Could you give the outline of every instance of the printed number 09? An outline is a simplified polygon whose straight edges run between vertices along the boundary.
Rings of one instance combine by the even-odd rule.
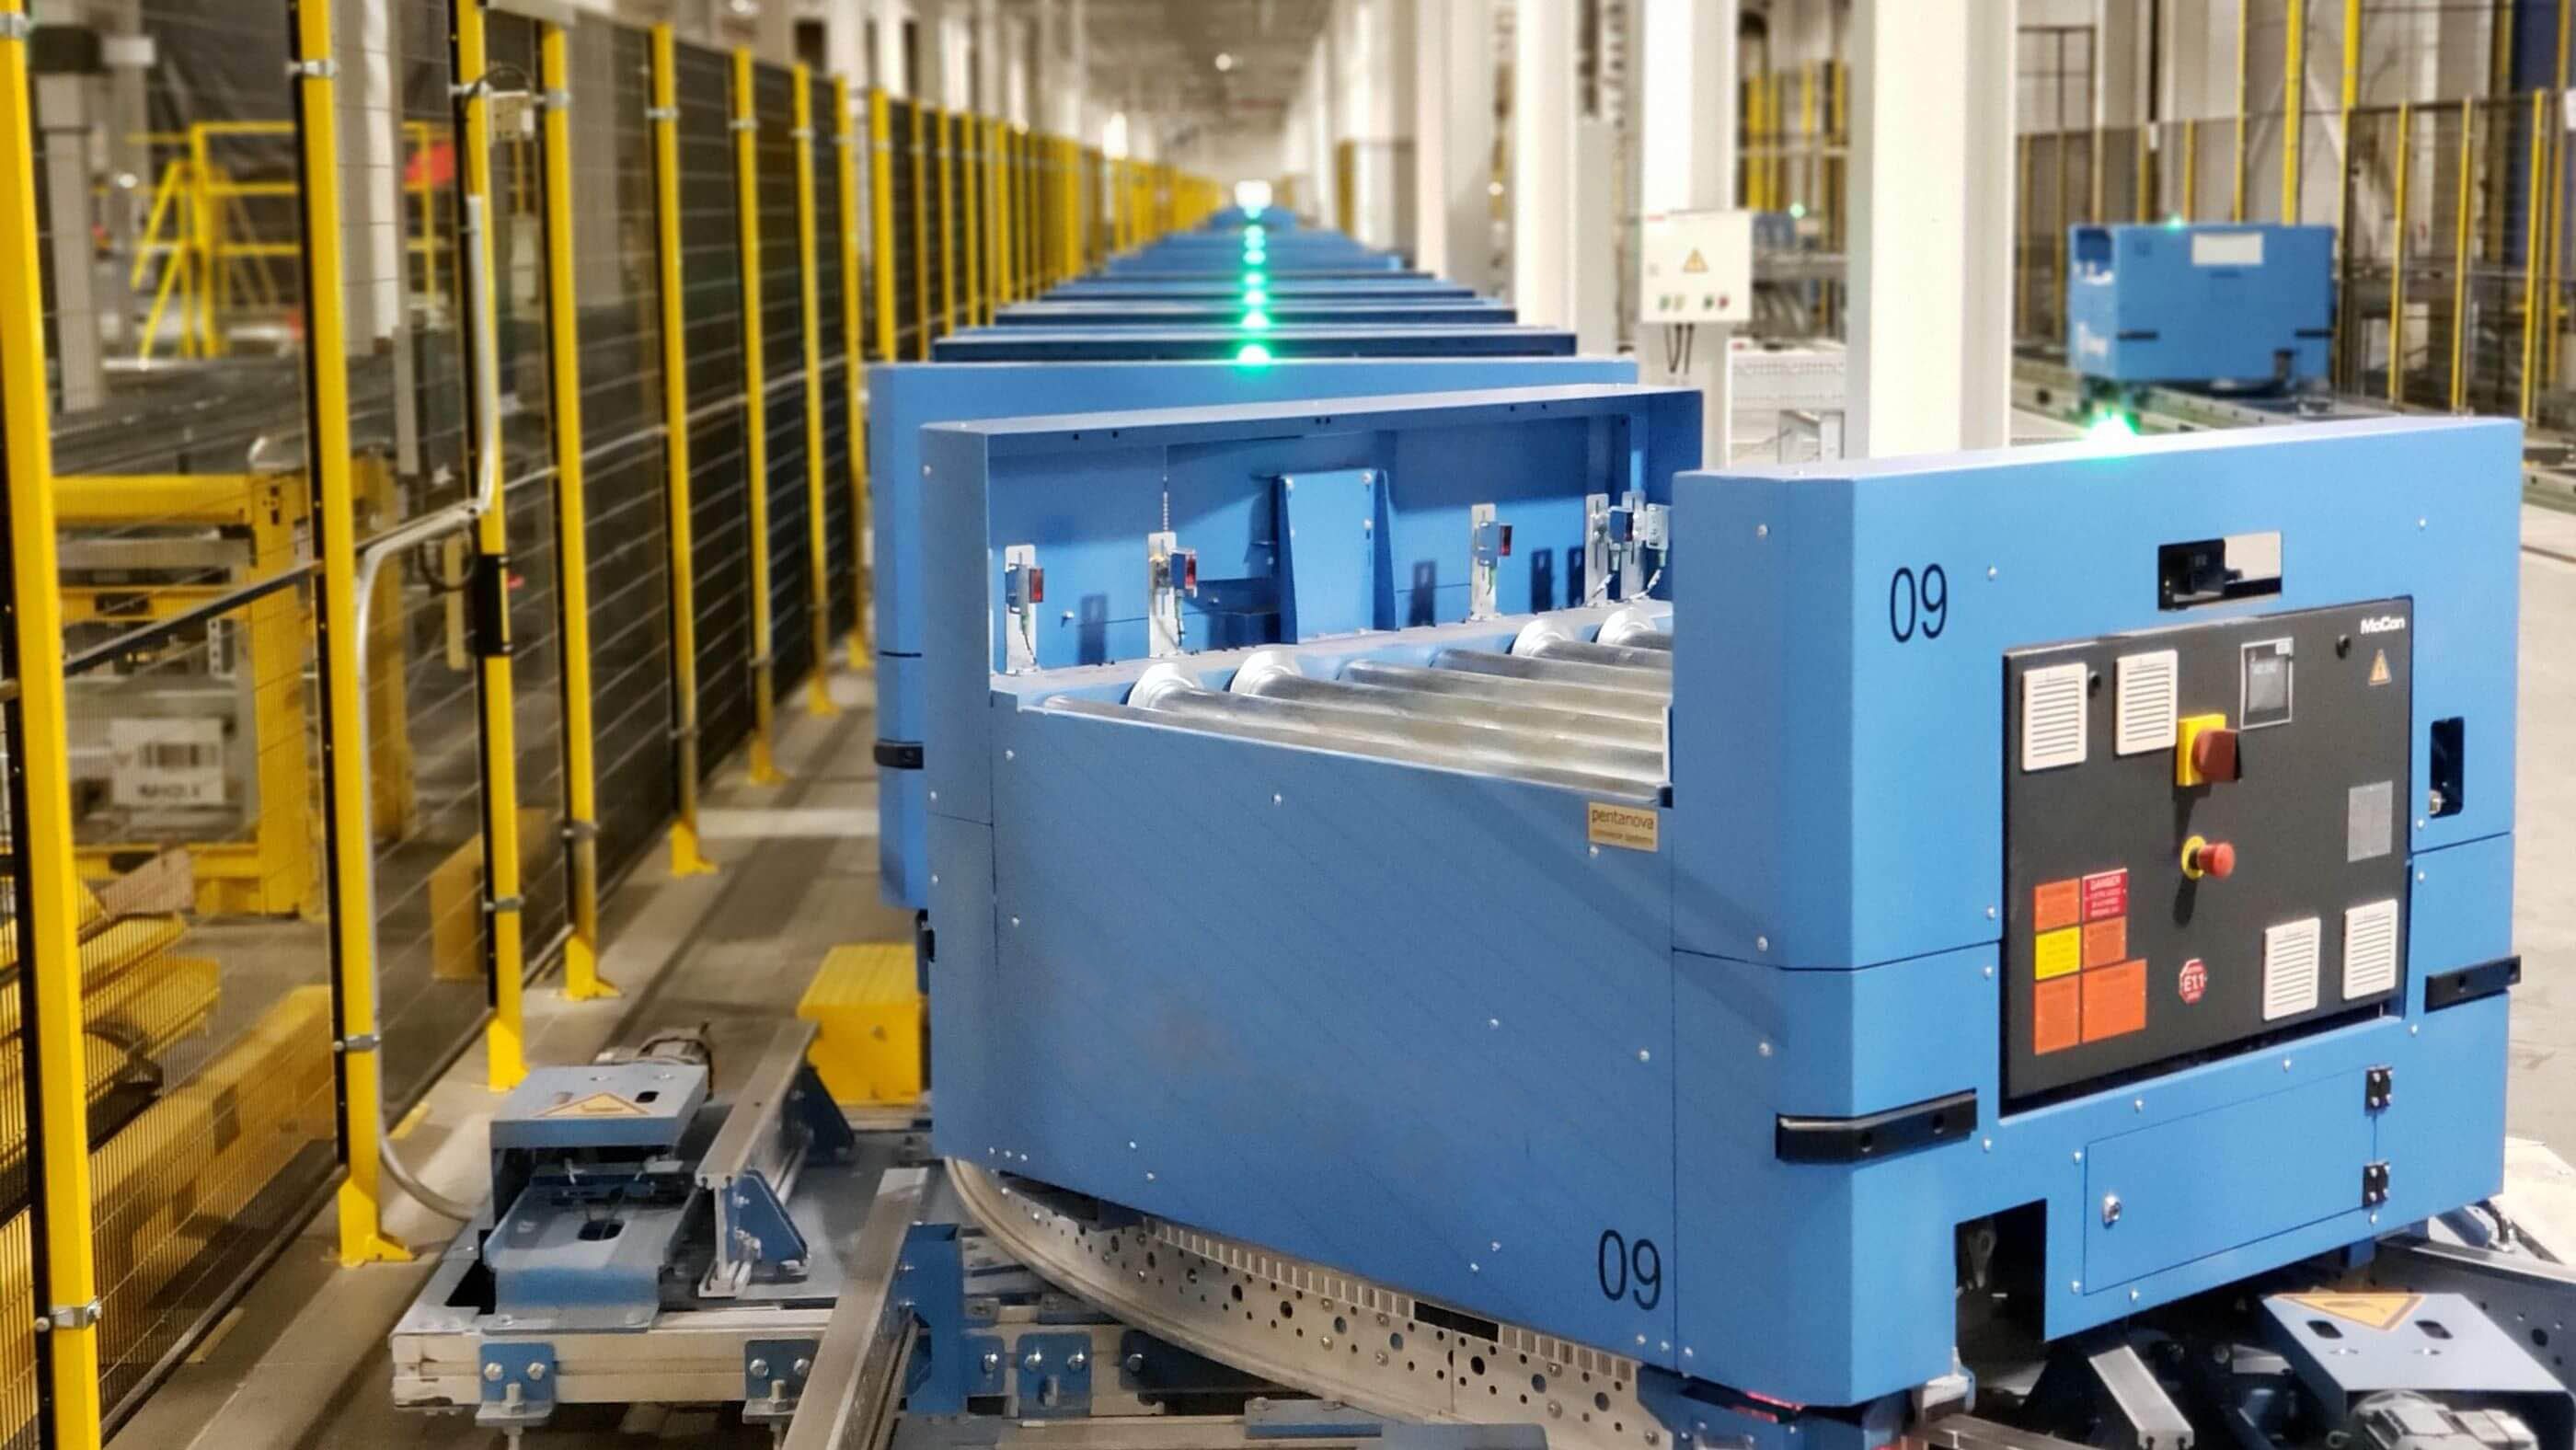
[[[1609,1300],[1632,1298],[1639,1308],[1652,1310],[1659,1303],[1661,1286],[1660,1249],[1649,1239],[1639,1238],[1631,1244],[1617,1230],[1604,1229],[1596,1246],[1596,1269],[1600,1289]]]
[[[1947,587],[1945,570],[1938,563],[1925,566],[1919,577],[1911,567],[1900,567],[1891,578],[1889,597],[1889,620],[1892,637],[1899,643],[1909,642],[1918,635],[1927,640],[1939,638],[1946,626]]]

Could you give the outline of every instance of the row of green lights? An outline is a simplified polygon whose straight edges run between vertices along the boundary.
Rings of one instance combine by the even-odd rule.
[[[1263,345],[1256,342],[1244,344],[1235,355],[1235,361],[1239,364],[1254,366],[1264,365],[1271,361],[1271,352]]]

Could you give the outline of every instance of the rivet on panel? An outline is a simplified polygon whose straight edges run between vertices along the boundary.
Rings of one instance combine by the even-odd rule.
[[[1757,1055],[1767,1058],[1772,1055],[1774,1050],[1773,1045],[1766,1039],[1757,1044]]]
[[[1637,1060],[1641,1063],[1645,1063],[1650,1061],[1650,1050],[1640,1048],[1637,1054]]]
[[[1767,935],[1762,935],[1757,937],[1755,946],[1758,951],[1769,951],[1769,944]]]

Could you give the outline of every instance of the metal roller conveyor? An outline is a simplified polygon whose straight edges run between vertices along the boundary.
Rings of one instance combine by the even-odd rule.
[[[1253,721],[1305,732],[1327,743],[1356,739],[1421,749],[1444,761],[1465,757],[1479,766],[1563,768],[1643,786],[1661,786],[1666,776],[1661,748],[1641,748],[1590,740],[1571,740],[1491,723],[1404,716],[1341,705],[1207,690],[1176,667],[1155,667],[1137,681],[1128,704],[1152,712],[1184,716],[1194,720]]]
[[[1433,659],[1435,670],[1460,671],[1524,680],[1583,686],[1622,692],[1651,703],[1659,713],[1670,702],[1672,686],[1671,668],[1654,669],[1524,654],[1468,649],[1444,649]]]
[[[1455,668],[1430,668],[1362,658],[1344,665],[1340,678],[1345,682],[1393,687],[1462,698],[1531,705],[1653,723],[1659,726],[1669,702],[1668,694],[1487,673]]]
[[[1349,754],[1454,770],[1470,764],[1479,773],[1534,783],[1570,788],[1618,800],[1651,802],[1659,798],[1661,782],[1562,766],[1490,760],[1466,762],[1456,750],[1353,735],[1327,735],[1269,720],[1219,715],[1181,715],[1175,711],[1057,696],[1047,703],[1050,710],[1098,718],[1173,725],[1197,731],[1271,743],[1328,748]]]
[[[1543,615],[1524,627],[1511,646],[1513,655],[1583,664],[1656,671],[1669,675],[1674,666],[1671,649],[1582,639],[1559,618]]]
[[[1596,636],[1596,643],[1645,650],[1669,652],[1673,647],[1673,636],[1669,628],[1669,616],[1658,618],[1648,615],[1641,607],[1631,606],[1616,612],[1602,624]]]
[[[1578,744],[1663,750],[1663,731],[1659,719],[1633,714],[1607,714],[1540,703],[1507,695],[1485,698],[1379,683],[1311,678],[1300,673],[1286,656],[1259,652],[1237,671],[1229,692],[1384,714],[1497,728]]]

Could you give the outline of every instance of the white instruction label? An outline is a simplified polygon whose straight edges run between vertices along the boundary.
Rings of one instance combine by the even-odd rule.
[[[108,722],[108,741],[112,752],[111,803],[120,807],[218,806],[227,802],[224,763],[224,721],[219,718],[120,718]]]

